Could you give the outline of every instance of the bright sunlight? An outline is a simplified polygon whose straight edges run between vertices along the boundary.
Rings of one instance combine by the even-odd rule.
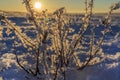
[[[37,9],[41,9],[42,5],[41,2],[35,2],[34,6],[36,10]]]

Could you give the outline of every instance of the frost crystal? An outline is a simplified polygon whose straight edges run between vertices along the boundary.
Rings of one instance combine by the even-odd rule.
[[[116,10],[120,8],[120,2],[116,3],[113,3],[113,5],[111,7],[112,10]]]
[[[0,37],[2,37],[2,33],[3,29],[0,25]]]

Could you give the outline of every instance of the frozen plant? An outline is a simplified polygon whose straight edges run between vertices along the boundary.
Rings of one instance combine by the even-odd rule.
[[[120,8],[120,2],[116,3],[113,3],[111,7],[112,10],[116,10]]]
[[[82,70],[86,67],[100,62],[102,59],[101,55],[103,55],[102,51],[101,46],[107,33],[110,32],[110,27],[111,29],[110,22],[110,18],[113,11],[119,9],[120,7],[120,3],[116,3],[111,7],[109,12],[107,16],[106,16],[104,20],[101,20],[101,25],[104,26],[104,30],[102,32],[102,36],[98,39],[95,38],[95,30],[97,26],[91,19],[92,19],[93,14],[93,10],[94,0],[85,0],[85,14],[83,18],[82,19],[82,25],[78,27],[79,31],[78,32],[73,28],[72,24],[72,20],[67,15],[65,7],[63,7],[57,10],[52,14],[48,14],[46,9],[43,11],[39,13],[35,11],[32,5],[32,0],[23,0],[23,4],[25,4],[28,16],[29,15],[30,20],[34,27],[32,27],[35,31],[35,38],[32,38],[28,36],[24,33],[23,32],[21,28],[15,25],[16,24],[7,19],[8,18],[4,16],[3,15],[1,19],[8,25],[6,33],[9,35],[13,32],[15,33],[14,40],[13,49],[14,47],[13,53],[15,53],[17,62],[20,67],[28,74],[27,78],[30,80],[31,76],[37,80],[66,80],[67,75],[67,71],[71,70],[72,69]],[[20,42],[26,51],[27,49],[26,54],[29,53],[30,57],[27,62],[28,62],[28,66],[30,63],[32,66],[27,67],[22,64],[18,55],[17,50],[19,44]],[[90,35],[86,37],[86,32],[87,32],[90,31]],[[82,56],[80,55],[84,55],[84,57]]]

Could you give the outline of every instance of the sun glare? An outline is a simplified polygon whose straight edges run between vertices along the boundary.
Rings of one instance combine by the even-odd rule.
[[[37,9],[41,9],[42,5],[40,2],[35,2],[34,6],[36,10]]]

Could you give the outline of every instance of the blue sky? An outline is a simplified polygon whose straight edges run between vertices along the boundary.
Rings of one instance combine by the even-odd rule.
[[[40,1],[42,4],[42,11],[43,9],[47,9],[50,11],[48,12],[53,12],[55,10],[60,7],[64,7],[62,6],[66,7],[68,13],[69,12],[75,12],[79,13],[80,11],[80,13],[84,11],[84,0],[33,0],[33,5],[35,1]],[[1,10],[14,11],[25,11],[25,7],[22,3],[22,0],[0,0],[0,8]],[[120,0],[95,0],[94,11],[95,12],[108,12],[109,10],[110,5],[114,2],[116,2],[120,1]]]

